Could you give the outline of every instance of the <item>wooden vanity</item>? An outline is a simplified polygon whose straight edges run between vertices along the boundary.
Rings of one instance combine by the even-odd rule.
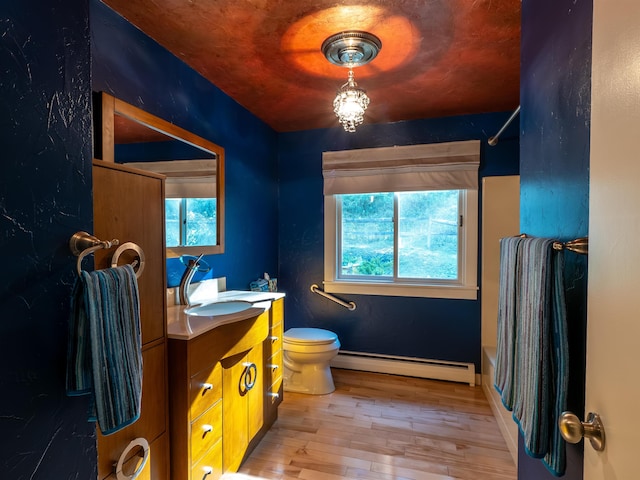
[[[249,453],[261,439],[277,418],[277,409],[282,399],[282,367],[283,297],[271,301],[271,307],[263,312],[245,319],[221,325],[207,331],[173,339],[169,329],[169,381],[171,460],[171,480],[216,480],[225,472],[235,472]],[[185,314],[173,311],[174,316]],[[179,306],[173,310],[182,310]]]

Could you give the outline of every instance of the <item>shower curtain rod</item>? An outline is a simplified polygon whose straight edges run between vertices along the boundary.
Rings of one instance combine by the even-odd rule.
[[[497,133],[497,134],[493,136],[488,139],[488,144],[491,146],[495,146],[498,142],[499,137],[510,124],[518,114],[520,111],[520,107],[519,105],[516,109],[502,127]]]

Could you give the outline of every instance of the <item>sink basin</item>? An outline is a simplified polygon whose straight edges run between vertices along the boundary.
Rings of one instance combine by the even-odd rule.
[[[185,314],[192,316],[204,316],[209,317],[232,314],[244,311],[252,307],[254,305],[250,302],[238,300],[234,300],[232,301],[228,301],[218,302],[195,306],[185,309]]]

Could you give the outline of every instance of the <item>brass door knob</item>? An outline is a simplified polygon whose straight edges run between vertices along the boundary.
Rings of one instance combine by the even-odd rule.
[[[584,437],[589,439],[592,446],[596,451],[603,451],[605,446],[605,436],[604,427],[598,414],[590,411],[585,422],[582,422],[576,415],[571,412],[563,412],[558,421],[558,426],[562,436],[567,442],[576,444]]]

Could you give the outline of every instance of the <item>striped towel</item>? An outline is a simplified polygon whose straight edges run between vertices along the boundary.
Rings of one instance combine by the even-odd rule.
[[[136,421],[140,415],[142,392],[142,361],[140,315],[137,279],[131,265],[90,272],[82,271],[73,288],[69,334],[66,387],[68,396],[92,394],[96,416],[101,432],[105,435],[113,433]]]
[[[569,371],[569,350],[567,328],[567,320],[564,285],[564,257],[562,252],[554,252],[554,271],[552,311],[551,323],[552,343],[551,365],[553,376],[551,385],[550,400],[553,404],[550,413],[550,422],[552,430],[550,435],[548,451],[543,460],[544,465],[555,475],[560,476],[564,474],[566,467],[566,441],[562,438],[558,424],[558,420],[563,412],[567,410],[567,398]]]
[[[565,444],[557,427],[557,420],[566,407],[566,395],[568,380],[568,347],[563,275],[563,254],[552,249],[553,240],[537,238],[512,239],[505,240],[505,259],[511,263],[504,266],[505,274],[503,278],[501,264],[501,280],[513,281],[513,285],[501,286],[499,313],[503,309],[505,315],[499,314],[497,357],[501,361],[500,368],[496,367],[496,387],[501,393],[505,406],[511,410],[522,434],[526,453],[535,458],[541,458],[549,471],[558,476],[563,475],[565,470]],[[503,287],[506,293],[502,295]]]
[[[496,354],[495,379],[495,387],[500,394],[504,406],[509,410],[513,410],[514,398],[514,367],[513,362],[516,357],[516,332],[517,290],[516,286],[519,275],[517,259],[518,247],[523,237],[508,237],[500,240],[500,269],[498,315],[498,346]]]

